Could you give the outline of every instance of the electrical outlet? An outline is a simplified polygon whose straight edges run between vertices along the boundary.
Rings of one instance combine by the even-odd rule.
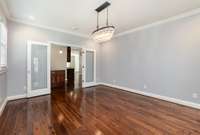
[[[145,89],[147,89],[147,85],[145,83],[143,87]]]
[[[196,99],[198,98],[198,94],[197,93],[193,93],[192,96],[195,100]]]

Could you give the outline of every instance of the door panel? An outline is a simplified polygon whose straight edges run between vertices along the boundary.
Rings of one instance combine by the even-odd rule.
[[[92,51],[87,51],[86,49],[86,82],[94,82],[94,52]]]
[[[50,92],[50,47],[49,45],[44,43],[34,42],[29,41],[28,43],[27,50],[27,72],[27,81],[28,87],[27,96],[30,97],[42,95],[51,93]]]
[[[96,85],[96,54],[95,50],[83,49],[82,52],[82,73],[83,83],[83,87],[88,87]]]
[[[36,45],[32,45],[31,54],[32,52],[31,59],[31,75],[32,73],[31,78],[32,90],[43,89],[47,88],[47,46]]]

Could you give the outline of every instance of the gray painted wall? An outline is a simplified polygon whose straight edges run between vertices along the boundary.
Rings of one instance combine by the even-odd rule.
[[[6,98],[7,94],[6,90],[7,78],[7,77],[6,73],[0,73],[0,108],[3,102]],[[4,14],[1,9],[0,7],[0,14],[1,22],[2,20],[5,24],[6,23],[6,19]]]
[[[99,45],[98,45],[91,41],[84,38],[79,37],[71,35],[64,33],[47,30],[34,27],[10,21],[8,23],[9,30],[8,45],[8,78],[7,76],[8,81],[7,86],[8,92],[8,96],[18,95],[22,94],[26,94],[26,69],[27,61],[26,63],[27,57],[26,55],[27,51],[27,40],[31,40],[35,41],[44,42],[52,41],[65,43],[82,45],[85,47],[89,48],[93,48],[97,50],[97,59],[99,59],[100,58],[98,50]],[[99,74],[99,70],[97,67],[97,77]],[[99,78],[96,79],[99,80]],[[97,65],[98,67],[98,62]]]
[[[200,103],[200,15],[187,18],[154,27],[140,31],[124,36],[116,38],[109,42],[102,45],[101,48],[102,57],[101,62],[101,75],[100,77],[102,82],[108,83],[143,91],[161,95],[193,102]],[[193,93],[199,93],[199,98],[195,100],[192,96]],[[145,84],[147,88],[143,88]]]
[[[63,46],[53,45],[52,44],[51,51],[51,70],[64,70],[66,69],[67,53],[67,48]],[[63,53],[61,54],[59,53],[60,51],[61,49]]]
[[[2,104],[6,98],[7,94],[6,89],[7,79],[6,76],[7,78],[6,74],[7,73],[3,73],[1,74],[0,72],[0,108]]]

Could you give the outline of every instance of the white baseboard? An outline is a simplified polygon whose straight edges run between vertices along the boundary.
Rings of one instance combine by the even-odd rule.
[[[0,107],[0,116],[1,116],[6,106],[8,101],[10,101],[20,99],[28,97],[25,95],[27,94],[21,94],[23,95],[10,96],[4,99],[4,100],[1,106]]]
[[[0,107],[0,116],[1,116],[4,110],[7,103],[7,98],[5,98],[1,106]]]
[[[132,92],[135,93],[146,96],[155,98],[170,102],[175,103],[181,105],[188,106],[186,107],[191,107],[196,109],[200,109],[200,104],[194,103],[189,101],[185,101],[180,99],[173,98],[165,96],[163,96],[156,94],[145,92],[139,90],[135,90],[130,88],[119,86],[106,83],[100,83],[98,84],[103,85],[119,89],[126,91]]]
[[[25,98],[27,97],[27,94],[23,94],[19,95],[11,96],[7,97],[7,101],[15,100]]]
[[[189,107],[195,108],[196,109],[200,109],[200,104],[195,103],[188,101],[186,101],[182,100],[169,97],[165,96],[163,96],[156,94],[145,92],[139,90],[135,90],[130,88],[119,86],[111,84],[98,82],[98,83],[93,84],[94,86],[97,85],[103,85],[115,88],[126,91],[131,92],[142,95],[155,98],[170,102],[182,105]],[[0,107],[0,117],[3,112],[8,101],[20,99],[25,98],[27,98],[27,95],[25,94],[21,94],[23,95],[10,96],[6,98]]]
[[[90,83],[84,84],[81,86],[84,88],[95,86],[100,85],[98,83],[94,82]]]

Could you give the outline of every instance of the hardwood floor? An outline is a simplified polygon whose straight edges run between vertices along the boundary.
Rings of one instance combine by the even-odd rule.
[[[0,135],[74,135],[200,135],[200,110],[197,110],[174,104],[152,98],[139,95],[103,86],[99,86],[95,87],[66,91],[67,90],[59,91],[55,91],[50,95],[27,99],[12,101],[8,103],[5,110],[0,119]]]

